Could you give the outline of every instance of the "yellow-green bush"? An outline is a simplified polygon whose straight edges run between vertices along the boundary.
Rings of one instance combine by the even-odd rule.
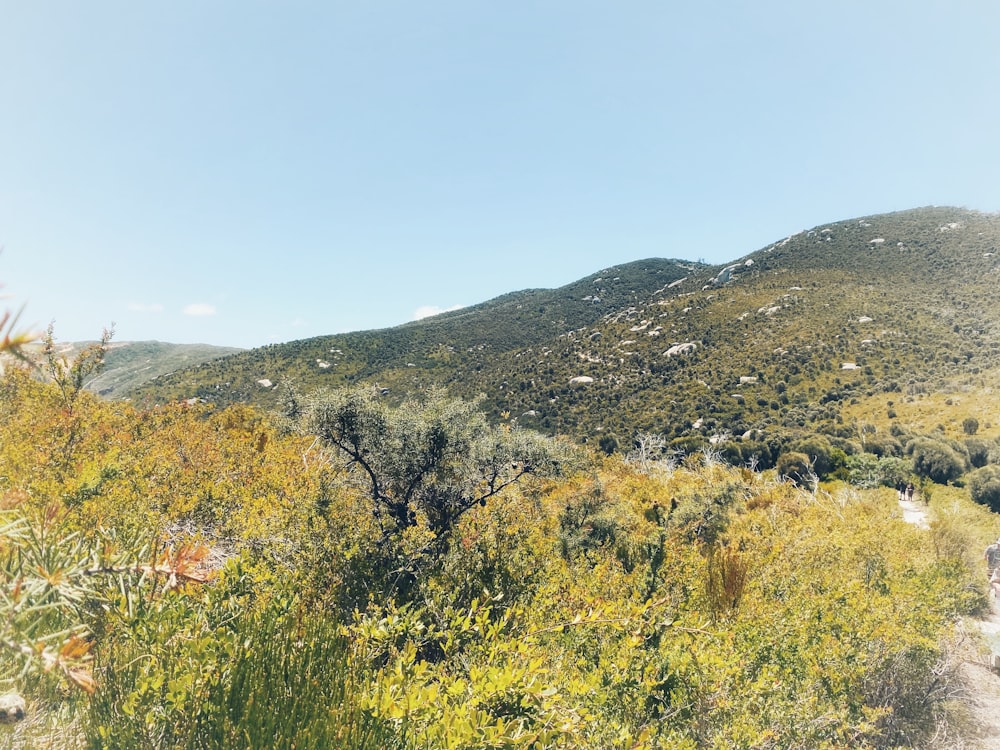
[[[57,499],[66,529],[88,543],[139,534],[201,537],[218,558],[239,557],[220,581],[184,596],[108,598],[87,594],[82,603],[98,655],[97,690],[85,723],[91,746],[214,747],[269,733],[299,747],[342,741],[417,748],[889,748],[925,737],[940,695],[933,679],[942,639],[953,619],[983,604],[980,550],[999,530],[995,518],[956,487],[922,487],[935,519],[930,533],[903,523],[891,489],[860,490],[841,485],[797,487],[772,473],[729,468],[712,455],[634,466],[617,457],[597,459],[574,473],[511,487],[449,520],[447,545],[431,545],[426,524],[415,523],[387,537],[374,514],[371,496],[309,436],[283,432],[255,410],[173,406],[144,411],[79,395],[70,414],[50,387],[15,372],[0,380],[0,453],[3,502],[28,510]],[[404,605],[393,595],[392,576],[406,573],[416,581]],[[263,704],[282,708],[266,720],[244,707]]]

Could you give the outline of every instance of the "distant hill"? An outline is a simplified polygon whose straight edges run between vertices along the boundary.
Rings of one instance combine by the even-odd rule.
[[[484,396],[484,406],[496,419],[508,419],[546,431],[623,445],[638,431],[658,432],[681,445],[741,442],[766,451],[769,431],[819,430],[842,436],[854,429],[844,422],[844,406],[870,403],[885,412],[887,402],[919,396],[929,390],[983,387],[990,372],[1000,369],[1000,217],[962,209],[933,207],[833,222],[787,237],[718,267],[675,260],[649,259],[610,268],[559,289],[518,292],[472,307],[395,328],[308,339],[250,350],[157,378],[129,392],[136,401],[148,403],[195,396],[221,404],[244,400],[270,408],[278,403],[275,385],[288,380],[300,389],[366,383],[387,391],[389,399],[436,384],[464,397]]]
[[[110,398],[121,397],[144,382],[153,378],[198,365],[211,360],[241,351],[237,348],[213,346],[202,344],[176,344],[153,341],[136,342],[111,342],[104,367],[100,373],[85,384],[86,389]],[[64,352],[68,357],[93,342],[78,342],[64,347]]]
[[[706,266],[675,260],[653,259],[605,270],[558,289],[537,289],[510,293],[487,302],[387,329],[324,336],[262,347],[156,379],[129,394],[137,400],[162,401],[196,396],[217,403],[248,401],[271,405],[275,400],[273,386],[283,381],[294,381],[299,388],[348,385],[361,382],[378,382],[384,387],[418,387],[462,379],[467,371],[488,369],[497,357],[551,341],[567,331],[595,324],[605,315],[628,307],[679,280],[702,271]]]

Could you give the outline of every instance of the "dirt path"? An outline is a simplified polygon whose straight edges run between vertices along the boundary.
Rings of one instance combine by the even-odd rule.
[[[899,500],[898,502],[903,514],[903,520],[924,529],[928,529],[929,525],[926,505],[919,500]]]
[[[980,637],[959,639],[960,645],[955,656],[958,663],[956,671],[959,682],[955,695],[961,709],[956,716],[945,723],[937,741],[930,746],[934,750],[997,750],[1000,746],[1000,675],[992,667],[993,655],[983,650]],[[959,628],[975,628],[995,654],[1000,654],[1000,601],[990,596],[990,612],[980,618],[970,620]],[[925,529],[929,528],[927,507],[918,500],[898,500],[904,521]]]
[[[956,721],[950,721],[952,737],[946,742],[933,746],[935,750],[995,750],[1000,747],[1000,675],[991,667],[992,655],[984,653],[978,638],[972,640],[959,656],[957,675],[961,683],[959,692],[963,715]],[[971,622],[985,637],[992,646],[994,653],[1000,653],[1000,608],[995,600],[991,600],[991,612],[983,618]]]

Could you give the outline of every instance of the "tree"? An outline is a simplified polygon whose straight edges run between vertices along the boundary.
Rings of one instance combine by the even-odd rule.
[[[490,426],[474,403],[449,399],[437,390],[392,410],[373,390],[358,389],[338,392],[323,392],[313,397],[304,414],[304,427],[346,459],[345,466],[370,498],[384,538],[398,536],[421,523],[434,535],[432,544],[440,554],[448,549],[451,532],[461,517],[529,476],[558,476],[569,456],[556,441],[508,426]]]

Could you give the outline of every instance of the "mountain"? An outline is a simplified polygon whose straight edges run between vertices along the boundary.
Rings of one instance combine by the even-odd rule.
[[[817,430],[845,438],[852,430],[849,411],[887,415],[895,404],[931,392],[987,387],[987,377],[1000,363],[1000,216],[953,208],[930,207],[828,223],[782,239],[721,266],[709,266],[676,260],[649,259],[610,268],[559,289],[518,292],[472,307],[395,328],[308,339],[246,351],[154,379],[128,394],[140,404],[194,396],[221,404],[247,400],[271,408],[279,402],[276,384],[288,380],[301,390],[364,383],[379,387],[392,398],[437,384],[465,398],[483,395],[483,407],[495,417],[613,447],[644,431],[661,434],[681,446],[741,442],[766,451],[769,431]]]
[[[155,341],[113,342],[109,344],[104,366],[99,374],[86,382],[86,389],[104,396],[114,398],[127,393],[142,383],[159,376],[198,365],[211,360],[241,351],[237,348],[215,346],[203,344],[174,344]],[[88,341],[69,345],[64,352],[65,356],[72,357],[74,353],[88,346]]]
[[[291,380],[302,389],[367,382],[403,389],[461,380],[469,370],[488,370],[494,359],[554,340],[566,331],[594,325],[606,315],[631,306],[679,280],[702,271],[703,265],[675,260],[655,259],[608,269],[557,289],[536,289],[510,293],[484,303],[391,328],[327,336],[265,346],[156,379],[128,394],[135,399],[157,401],[195,397],[222,404],[242,401],[275,404],[274,384]]]

